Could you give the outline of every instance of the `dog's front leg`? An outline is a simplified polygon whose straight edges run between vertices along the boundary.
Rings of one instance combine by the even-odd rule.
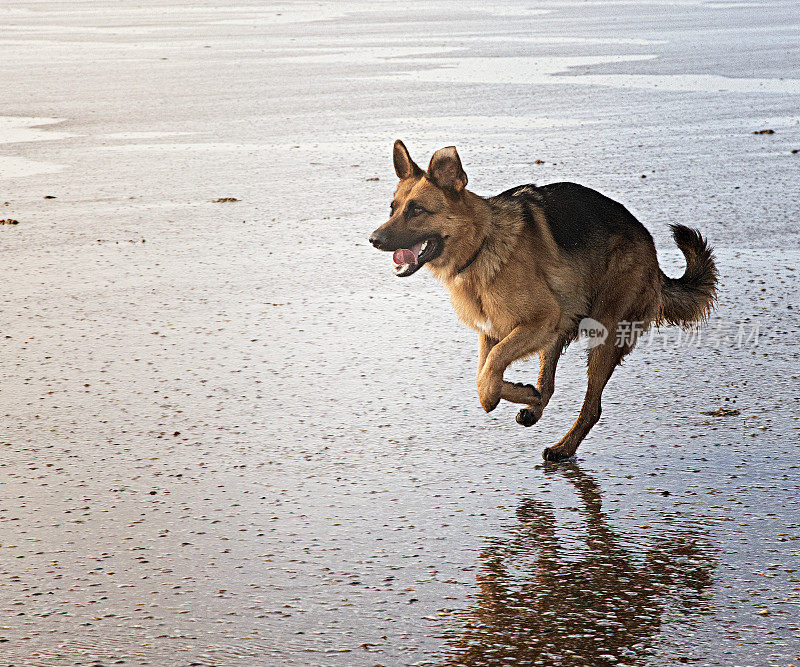
[[[479,334],[479,349],[478,360],[477,375],[479,376],[484,366],[489,353],[498,342],[496,338],[491,337],[481,331]]]
[[[485,383],[484,374],[484,370],[490,353],[498,343],[497,339],[491,337],[486,334],[481,332],[479,335],[479,353],[477,375],[477,382],[479,398],[484,409],[488,412],[494,409],[499,402],[502,390],[502,376],[498,386],[482,386],[482,382]]]
[[[541,397],[536,387],[531,384],[513,383],[503,380],[501,386],[501,398],[514,403],[519,403],[539,406]],[[478,379],[479,379],[489,353],[498,342],[498,340],[482,332],[479,335]]]
[[[514,385],[503,380],[504,371],[512,362],[538,351],[550,340],[554,332],[554,327],[548,326],[521,325],[514,328],[510,334],[492,346],[492,339],[481,334],[479,361],[486,349],[485,358],[479,368],[477,383],[480,402],[485,411],[489,412],[495,409],[501,397],[516,402],[529,403],[533,388],[525,385]]]
[[[540,369],[538,381],[538,400],[531,402],[519,411],[516,417],[517,424],[528,427],[538,422],[554,391],[554,384],[556,367],[564,347],[564,339],[556,339],[539,352],[540,360]]]

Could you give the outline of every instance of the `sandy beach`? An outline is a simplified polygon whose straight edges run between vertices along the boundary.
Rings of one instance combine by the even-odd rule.
[[[800,243],[800,2],[673,1],[444,3],[220,2],[13,2],[0,6],[0,221],[0,250],[4,288],[0,297],[0,665],[27,665],[791,665],[800,660]],[[676,277],[684,268],[667,226],[676,222],[700,228],[715,248],[721,283],[718,309],[698,337],[664,328],[629,356],[605,390],[603,416],[571,462],[544,465],[540,454],[573,423],[585,388],[585,353],[572,347],[559,366],[556,393],[540,424],[522,430],[509,403],[485,415],[475,389],[476,336],[459,324],[444,290],[424,271],[402,281],[366,238],[387,217],[395,183],[390,147],[400,137],[422,165],[438,147],[457,145],[473,191],[486,196],[520,183],[581,182],[623,203],[653,232],[663,270]],[[510,380],[534,381],[538,365],[527,361],[508,370]]]

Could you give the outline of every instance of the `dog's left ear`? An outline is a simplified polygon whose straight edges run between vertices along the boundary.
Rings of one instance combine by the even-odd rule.
[[[451,146],[436,151],[431,159],[426,176],[430,180],[441,189],[457,194],[464,190],[468,182],[468,178],[462,167],[460,159],[455,147]]]
[[[422,169],[412,160],[406,147],[400,139],[395,141],[393,151],[393,161],[396,173],[401,180],[409,178],[420,178],[423,174]]]

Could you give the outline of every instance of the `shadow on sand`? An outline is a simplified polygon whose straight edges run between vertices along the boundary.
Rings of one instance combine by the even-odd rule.
[[[446,644],[443,665],[525,664],[560,665],[636,665],[652,653],[651,645],[667,613],[671,619],[702,613],[707,609],[705,590],[711,585],[715,560],[710,547],[701,536],[684,529],[661,526],[640,530],[647,535],[622,535],[622,531],[612,529],[601,505],[601,488],[574,463],[546,464],[546,474],[567,479],[575,488],[581,504],[577,511],[583,525],[576,531],[575,524],[558,526],[553,506],[536,499],[523,499],[517,510],[517,522],[503,535],[491,539],[480,555],[479,591],[475,605],[463,613],[463,623]]]

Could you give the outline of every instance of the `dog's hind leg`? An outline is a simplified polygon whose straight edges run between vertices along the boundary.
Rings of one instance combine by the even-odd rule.
[[[538,389],[539,397],[537,401],[529,402],[525,408],[520,409],[516,417],[517,424],[528,427],[534,425],[541,417],[544,409],[547,405],[554,391],[555,374],[558,361],[563,351],[564,343],[558,340],[539,353],[540,361],[540,369],[538,381]]]
[[[602,324],[608,332],[605,342],[592,348],[588,358],[588,386],[580,413],[572,427],[555,446],[545,449],[543,453],[545,460],[556,461],[568,458],[574,455],[579,445],[599,419],[601,414],[601,395],[612,374],[625,355],[633,349],[639,335],[646,330],[658,311],[658,270],[654,252],[636,261],[630,258],[618,264],[616,273],[606,275],[604,287],[595,294],[594,306],[588,315]],[[619,329],[621,324],[627,324],[629,328]]]
[[[594,348],[589,352],[588,375],[588,385],[584,402],[578,417],[573,426],[555,446],[544,450],[543,455],[544,459],[550,461],[557,461],[569,458],[574,455],[579,445],[599,419],[601,414],[601,395],[616,366],[620,363],[624,355],[631,350],[632,346],[617,346],[614,339],[610,338],[605,343]],[[616,330],[616,326],[609,330]]]

